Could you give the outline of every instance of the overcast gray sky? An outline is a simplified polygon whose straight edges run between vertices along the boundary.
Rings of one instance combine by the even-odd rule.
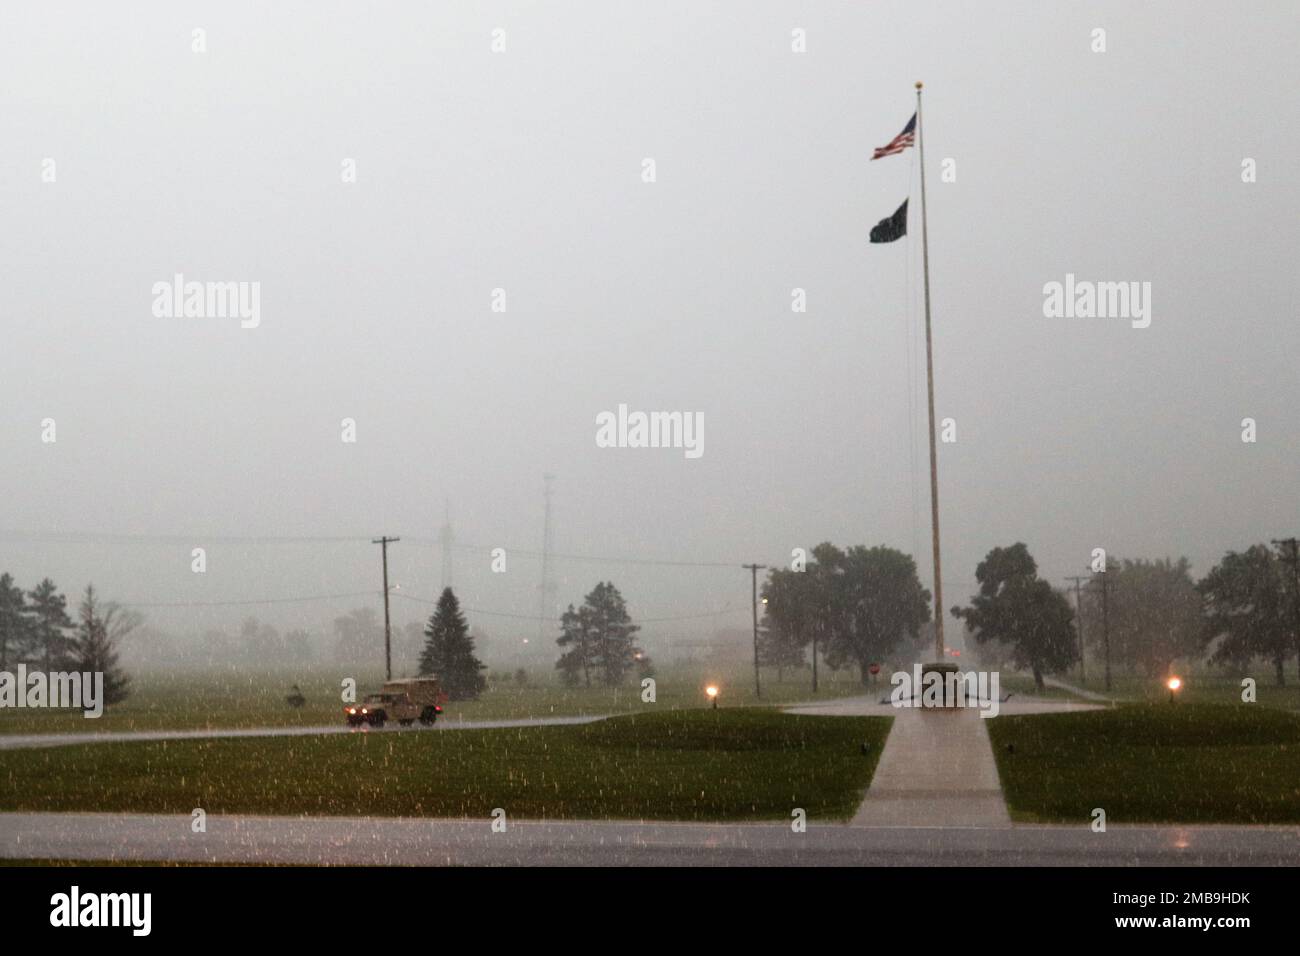
[[[1297,296],[1300,18],[1293,3],[594,3],[7,3],[0,13],[0,253],[4,284],[0,396],[0,565],[27,587],[46,574],[72,592],[92,579],[110,599],[147,602],[229,601],[379,590],[378,533],[409,537],[391,548],[392,576],[408,594],[436,597],[441,571],[435,536],[448,500],[459,540],[484,547],[541,548],[543,473],[553,472],[556,551],[674,561],[778,563],[819,542],[889,544],[913,553],[930,584],[917,150],[870,163],[914,111],[914,80],[923,79],[938,415],[957,420],[957,443],[939,446],[946,604],[967,599],[976,564],[990,547],[1025,540],[1050,579],[1083,572],[1092,547],[1131,557],[1188,556],[1201,574],[1226,550],[1300,531]],[[598,579],[613,579],[638,617],[729,613],[645,628],[651,641],[747,624],[748,576],[743,570],[565,561],[555,563],[561,603],[577,602]],[[618,406],[703,413],[705,453],[596,447],[595,415]],[[1043,286],[1070,273],[1087,280],[1151,282],[1152,323],[1043,317]],[[538,561],[509,550],[506,574],[491,574],[487,553],[457,552],[454,579],[468,606],[523,616],[537,612]],[[180,272],[189,280],[260,282],[261,320],[155,317],[152,286]],[[279,625],[323,626],[356,598],[248,608],[147,610],[151,625],[194,632],[253,613]],[[912,194],[911,235],[894,245],[868,245],[867,232]],[[528,620],[469,615],[494,635],[534,634]],[[357,542],[220,541],[215,537],[356,536]],[[208,573],[190,573],[191,547],[208,548]],[[426,615],[428,607],[397,601],[398,622]],[[340,441],[341,419],[357,420],[356,444]],[[791,289],[806,289],[807,313],[791,312]],[[1244,417],[1258,421],[1258,442],[1241,442]],[[507,312],[491,311],[492,289],[506,289]],[[793,29],[806,29],[807,52],[791,52]],[[642,159],[655,159],[657,182],[642,182]],[[1257,183],[1241,181],[1245,158],[1257,161]],[[45,418],[56,420],[57,442],[41,441]],[[206,30],[206,53],[192,51],[193,29]],[[506,52],[492,53],[492,30],[505,30]]]

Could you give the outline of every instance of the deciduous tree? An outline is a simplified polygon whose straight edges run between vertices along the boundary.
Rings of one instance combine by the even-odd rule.
[[[1253,659],[1264,659],[1274,666],[1277,686],[1285,686],[1285,661],[1293,651],[1289,595],[1281,562],[1267,545],[1257,544],[1242,552],[1230,552],[1196,585],[1202,600],[1203,622],[1202,638],[1205,645],[1213,648],[1210,658],[1215,663],[1231,662],[1244,667]]]
[[[1010,645],[1014,666],[1031,670],[1038,690],[1044,689],[1043,674],[1064,671],[1078,658],[1072,611],[1065,597],[1037,575],[1036,563],[1023,542],[1008,547],[993,548],[975,570],[980,592],[973,596],[969,608],[953,608],[953,614],[965,621],[979,644],[995,639]]]

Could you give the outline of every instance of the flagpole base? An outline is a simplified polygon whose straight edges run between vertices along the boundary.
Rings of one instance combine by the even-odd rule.
[[[954,694],[953,699],[949,699],[949,684],[946,678],[948,674],[956,674],[959,670],[959,665],[949,661],[934,661],[921,664],[922,682],[922,687],[925,686],[927,675],[931,673],[937,673],[941,682],[942,693],[940,697],[940,703],[926,703],[926,696],[923,692],[921,699],[923,709],[938,710],[947,710],[958,706]]]

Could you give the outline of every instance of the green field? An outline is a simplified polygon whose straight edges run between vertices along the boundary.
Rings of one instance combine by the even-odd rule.
[[[1170,694],[1162,677],[1150,678],[1116,671],[1112,674],[1111,689],[1107,691],[1099,667],[1094,669],[1090,665],[1086,681],[1079,681],[1077,673],[1058,675],[1062,680],[1075,686],[1122,701],[1137,702],[1167,702]],[[1193,704],[1210,703],[1241,704],[1242,687],[1241,678],[1210,672],[1201,673],[1193,669],[1174,668],[1185,684],[1178,693],[1179,702]],[[1288,685],[1277,688],[1272,667],[1261,667],[1253,676],[1256,682],[1256,703],[1264,706],[1300,711],[1300,680],[1294,672],[1293,665],[1289,665],[1286,676]]]
[[[1300,718],[1278,709],[1253,704],[1137,704],[1079,713],[998,717],[988,723],[1004,791],[1014,821],[1089,824],[1094,807],[1105,809],[1108,824],[1159,822],[1195,823],[1300,824]]]
[[[416,731],[289,737],[112,743],[0,752],[0,811],[67,811],[189,813],[198,806],[209,813],[487,817],[499,806],[512,818],[727,820],[789,819],[792,808],[803,807],[812,821],[849,819],[863,798],[892,719],[798,716],[758,708],[666,711],[620,717],[585,725],[429,732]]]
[[[133,675],[133,694],[97,719],[86,719],[77,711],[0,709],[0,734],[71,733],[136,730],[313,726],[339,723],[343,720],[339,686],[344,675],[357,677],[359,694],[379,689],[383,673],[359,674],[320,669],[304,673],[250,669],[173,673],[142,671]],[[446,707],[446,718],[466,720],[620,714],[644,709],[639,681],[631,680],[619,688],[565,688],[549,673],[522,687],[513,681],[492,684],[478,701],[453,702]],[[821,679],[818,695],[812,694],[806,674],[777,684],[775,674],[764,677],[762,701],[755,699],[752,672],[742,669],[721,673],[702,664],[697,667],[671,667],[656,675],[656,708],[665,709],[707,707],[702,688],[711,681],[720,684],[725,706],[787,703],[863,693],[862,685],[847,671]],[[284,700],[295,683],[308,701],[302,708],[292,708]]]
[[[1001,671],[999,675],[1000,689],[1003,695],[1010,693],[1017,697],[1031,696],[1039,699],[1068,700],[1081,699],[1071,692],[1057,687],[1045,686],[1040,692],[1035,686],[1034,681],[1031,675],[1005,671]]]

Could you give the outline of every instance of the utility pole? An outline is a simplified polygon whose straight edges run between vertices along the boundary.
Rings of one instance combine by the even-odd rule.
[[[757,611],[757,570],[766,569],[767,566],[755,563],[741,565],[751,571],[751,581],[752,585],[751,604],[753,623],[754,668],[756,697],[761,698],[761,690],[759,660],[758,626]]]
[[[445,519],[439,533],[439,540],[441,547],[442,573],[442,588],[445,589],[453,586],[453,557],[454,535],[451,524],[449,500],[445,502]]]
[[[552,483],[555,475],[544,473],[544,500],[545,506],[544,515],[543,544],[541,562],[541,575],[539,603],[539,642],[544,642],[547,636],[547,628],[550,614],[554,611],[554,596],[556,588],[550,576],[550,555],[552,547]]]
[[[1108,693],[1111,689],[1111,672],[1108,615],[1108,597],[1109,585],[1106,571],[1100,571],[1102,602],[1104,660],[1104,687]]]
[[[389,595],[387,549],[388,544],[396,542],[401,538],[383,536],[378,539],[372,539],[372,543],[381,545],[383,574],[384,618],[385,640],[386,680],[392,680],[391,657],[391,632],[389,606]]]
[[[1300,540],[1294,537],[1284,539],[1275,539],[1271,542],[1282,552],[1282,560],[1291,565],[1293,582],[1292,597],[1294,624],[1294,637],[1298,656],[1300,656]]]
[[[818,635],[820,628],[820,624],[814,623],[812,629],[812,691],[815,695],[818,691]]]
[[[1078,636],[1080,667],[1080,682],[1086,682],[1086,673],[1084,657],[1084,636],[1081,599],[1081,582],[1089,579],[1085,576],[1065,577],[1065,580],[1074,582],[1076,595],[1076,625]]]

